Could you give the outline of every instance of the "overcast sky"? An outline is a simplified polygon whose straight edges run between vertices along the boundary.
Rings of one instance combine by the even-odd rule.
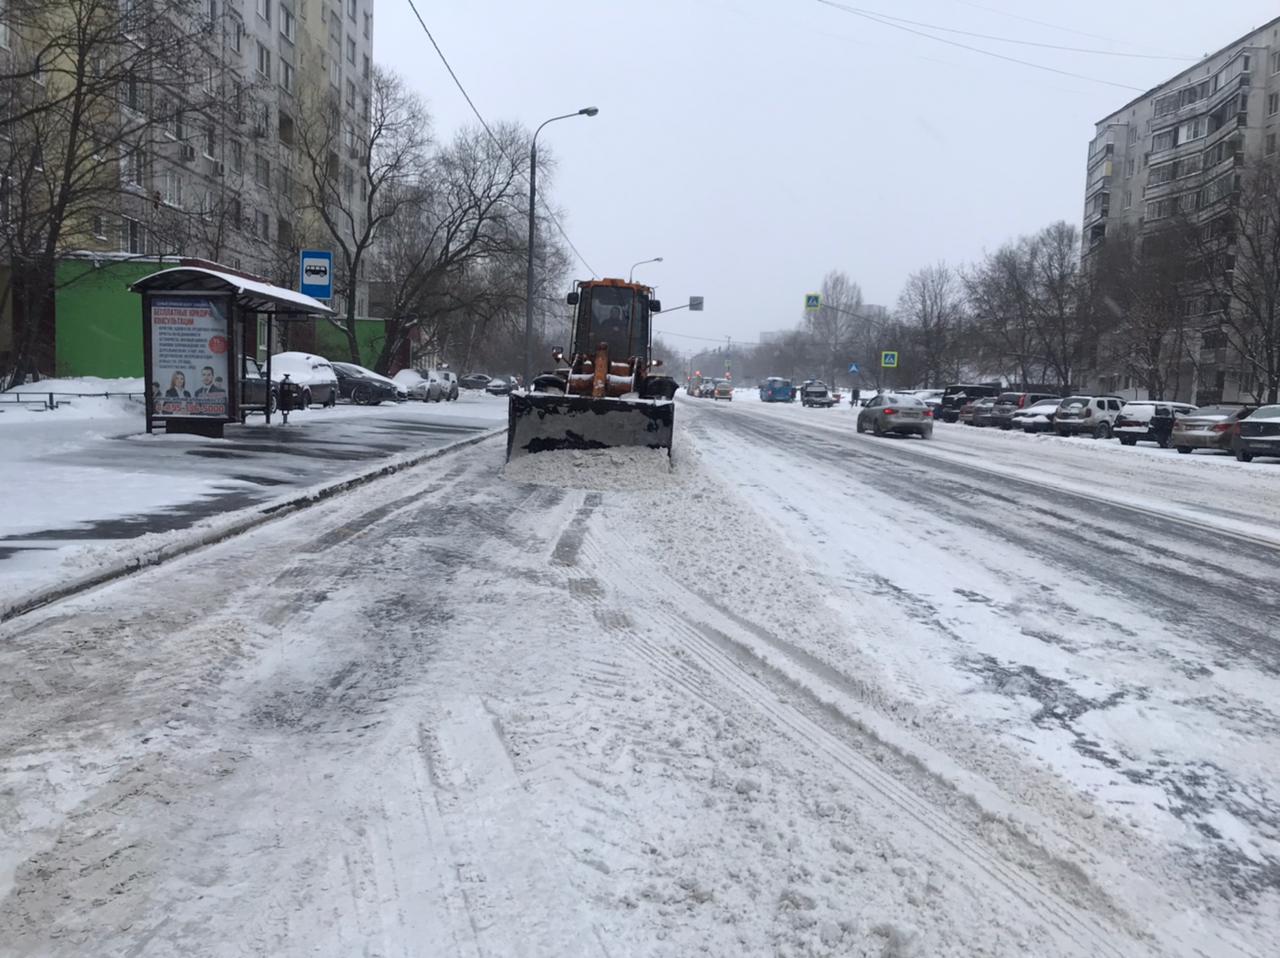
[[[665,261],[637,269],[668,307],[704,294],[705,313],[674,312],[657,326],[668,333],[751,341],[760,331],[788,328],[800,318],[803,293],[817,288],[826,270],[840,268],[861,284],[867,301],[893,306],[906,275],[928,262],[968,263],[1005,240],[1060,218],[1080,224],[1086,148],[1096,120],[1193,61],[1093,55],[942,33],[949,40],[1117,85],[1058,75],[962,49],[874,22],[813,0],[414,0],[441,48],[486,119],[518,121],[531,128],[551,116],[594,104],[601,114],[553,123],[538,140],[557,160],[549,195],[577,249],[599,275],[625,277],[632,262],[661,255]],[[850,7],[960,30],[1038,43],[1136,54],[1199,57],[1280,13],[1273,0],[1236,0],[1184,5],[1162,0],[973,0],[846,0]],[[431,105],[437,136],[446,136],[473,117],[404,0],[376,0],[375,58],[405,76]],[[698,347],[696,339],[676,339],[681,347]]]

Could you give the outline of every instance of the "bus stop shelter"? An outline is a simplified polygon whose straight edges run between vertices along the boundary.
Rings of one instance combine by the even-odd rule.
[[[266,336],[266,378],[262,409],[269,424],[272,410],[271,362],[277,323],[334,315],[332,310],[319,300],[214,263],[183,260],[179,266],[158,271],[136,281],[128,288],[141,295],[145,375],[147,384],[147,433],[162,423],[166,431],[221,437],[226,423],[240,420],[249,405],[242,376],[246,366],[244,349],[245,331],[265,318]]]

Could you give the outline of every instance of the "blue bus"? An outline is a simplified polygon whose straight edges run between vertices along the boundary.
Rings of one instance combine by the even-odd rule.
[[[770,377],[759,386],[760,398],[762,402],[793,402],[795,398],[795,389],[791,381],[778,377]]]

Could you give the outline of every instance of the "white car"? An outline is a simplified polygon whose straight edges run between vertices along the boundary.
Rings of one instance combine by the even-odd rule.
[[[451,370],[434,369],[427,372],[426,376],[429,382],[434,382],[439,386],[440,398],[451,401],[459,398],[459,384],[457,376]]]
[[[434,384],[416,370],[404,369],[396,373],[393,378],[399,388],[405,391],[409,399],[426,402],[431,401],[440,401],[442,394],[438,384]]]
[[[1054,430],[1059,436],[1090,435],[1099,439],[1108,439],[1112,437],[1116,420],[1120,417],[1125,401],[1113,396],[1071,396],[1060,401],[1054,421]]]
[[[323,357],[299,352],[283,352],[270,357],[272,383],[278,384],[282,382],[284,374],[288,374],[290,382],[301,387],[303,408],[316,404],[327,406],[335,406],[339,393],[337,376],[331,363]]]
[[[1054,418],[1061,401],[1057,399],[1050,399],[1037,402],[1023,409],[1016,410],[1012,415],[1011,428],[1023,430],[1028,433],[1053,431]]]

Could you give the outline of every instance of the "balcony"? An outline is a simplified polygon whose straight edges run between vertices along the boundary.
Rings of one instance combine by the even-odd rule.
[[[1098,164],[1112,157],[1115,152],[1115,145],[1114,141],[1108,141],[1093,153],[1090,154],[1087,161],[1087,170],[1091,172]]]
[[[1096,195],[1104,191],[1109,192],[1112,184],[1112,178],[1109,174],[1086,186],[1086,192],[1085,197],[1086,201],[1093,199]]]

